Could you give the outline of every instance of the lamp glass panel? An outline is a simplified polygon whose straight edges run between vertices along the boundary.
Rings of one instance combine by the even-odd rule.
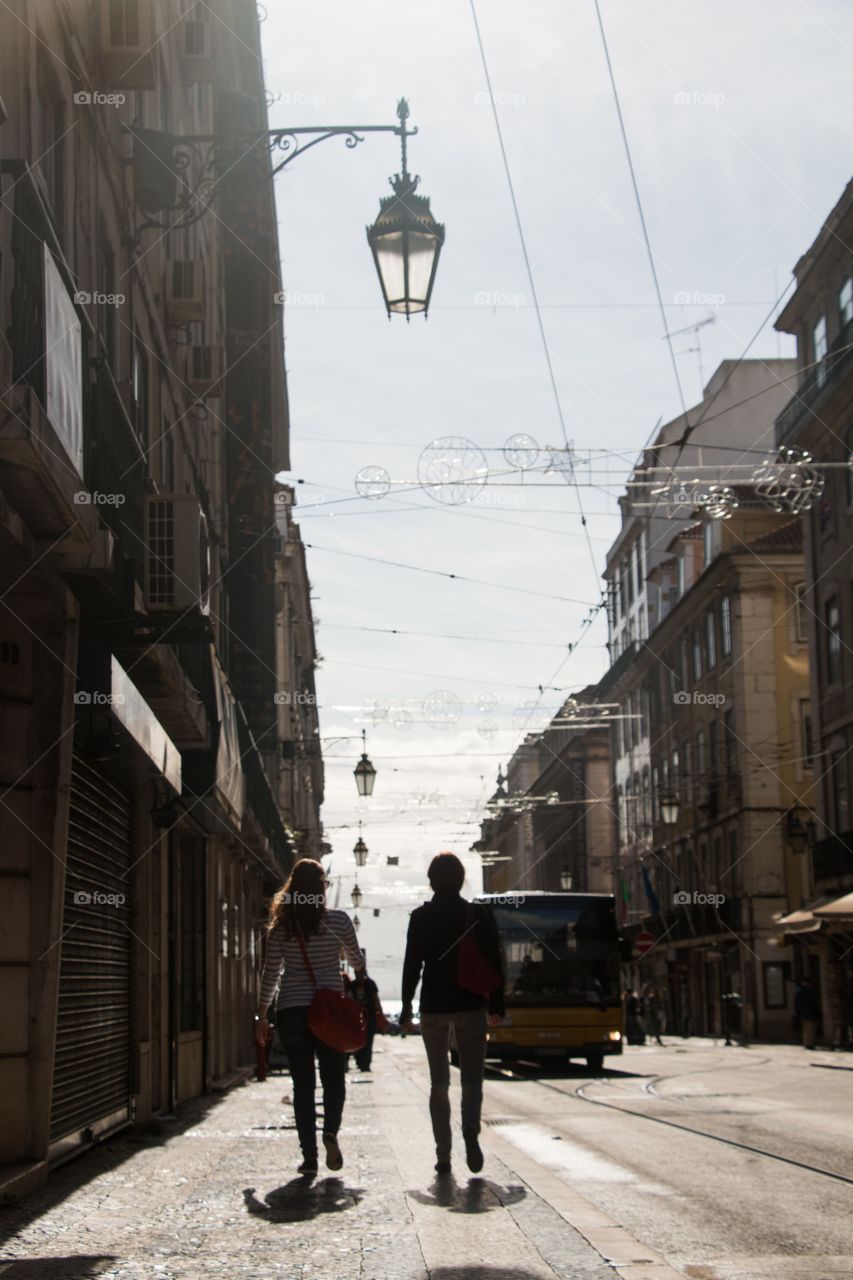
[[[404,252],[404,235],[402,231],[386,233],[377,237],[374,243],[377,266],[388,303],[392,310],[396,309],[393,304],[398,303],[405,295]]]
[[[437,241],[434,235],[411,231],[408,236],[409,256],[409,311],[419,311],[425,308],[432,274],[434,261],[438,247]]]

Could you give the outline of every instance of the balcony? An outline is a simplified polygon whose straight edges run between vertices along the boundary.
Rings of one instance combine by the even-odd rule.
[[[776,420],[777,442],[783,445],[792,443],[806,420],[813,414],[824,396],[837,387],[840,381],[853,368],[853,319],[843,328],[820,365],[813,369]]]

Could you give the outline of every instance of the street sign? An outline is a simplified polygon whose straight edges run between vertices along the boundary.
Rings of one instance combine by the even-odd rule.
[[[654,947],[656,940],[654,936],[648,931],[642,931],[636,937],[634,943],[635,949],[639,956],[644,955]]]

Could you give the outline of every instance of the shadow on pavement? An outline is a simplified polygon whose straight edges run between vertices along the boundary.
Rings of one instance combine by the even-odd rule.
[[[298,1222],[312,1219],[326,1213],[338,1212],[355,1207],[363,1199],[364,1191],[359,1188],[347,1187],[340,1178],[328,1177],[316,1182],[308,1177],[300,1176],[266,1194],[263,1200],[258,1199],[253,1188],[247,1188],[243,1191],[245,1207],[250,1214],[265,1218],[268,1222],[281,1223]]]
[[[441,1177],[434,1180],[428,1191],[410,1190],[406,1193],[420,1203],[428,1206],[445,1208],[454,1213],[484,1213],[518,1203],[526,1196],[526,1189],[519,1185],[505,1187],[480,1177],[471,1178],[465,1186],[460,1186],[453,1177]]]
[[[458,1267],[440,1267],[430,1272],[430,1280],[538,1280],[538,1275],[527,1270],[499,1267],[466,1265]]]
[[[594,1081],[599,1080],[633,1078],[647,1078],[651,1072],[632,1071],[615,1068],[604,1068],[599,1072],[592,1072],[581,1063],[549,1063],[524,1059],[502,1063],[494,1062],[486,1062],[486,1076],[506,1080],[510,1082],[534,1079],[550,1079],[585,1080]],[[513,1076],[506,1074],[507,1070],[514,1072]]]
[[[86,1280],[100,1275],[119,1260],[114,1255],[90,1255],[60,1256],[20,1259],[9,1259],[0,1255],[0,1273],[4,1280]]]

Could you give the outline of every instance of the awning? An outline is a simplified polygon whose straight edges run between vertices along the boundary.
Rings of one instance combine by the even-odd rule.
[[[241,826],[245,804],[246,786],[240,750],[236,703],[226,677],[212,646],[211,651],[219,727],[219,737],[215,768],[216,774],[214,785],[220,802],[230,812],[238,830]]]
[[[853,891],[835,899],[818,908],[813,908],[813,915],[826,923],[839,922],[848,922],[853,921]]]
[[[182,783],[182,763],[179,751],[142,695],[116,658],[111,656],[111,710],[176,793],[180,794]]]
[[[802,934],[816,932],[823,927],[824,921],[817,917],[815,913],[817,907],[821,906],[827,901],[823,898],[808,908],[802,908],[784,915],[774,917],[775,923],[781,927],[785,934]]]

